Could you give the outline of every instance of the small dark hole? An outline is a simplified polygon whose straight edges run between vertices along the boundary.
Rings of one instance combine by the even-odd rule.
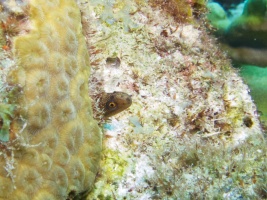
[[[249,128],[252,127],[253,123],[252,119],[250,117],[246,116],[245,118],[244,116],[243,122],[245,125],[245,126]]]

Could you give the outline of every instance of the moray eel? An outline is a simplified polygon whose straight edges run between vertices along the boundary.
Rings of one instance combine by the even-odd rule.
[[[103,93],[101,96],[99,105],[100,109],[104,111],[104,118],[107,118],[112,116],[128,108],[132,103],[132,101],[131,96],[123,92],[115,92],[111,93]]]

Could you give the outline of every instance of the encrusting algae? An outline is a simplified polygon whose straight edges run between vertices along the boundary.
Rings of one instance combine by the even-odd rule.
[[[80,11],[74,0],[55,0],[51,1],[41,0],[32,0],[28,2],[29,15],[28,24],[29,30],[24,33],[14,37],[12,48],[16,67],[8,74],[7,80],[12,88],[18,88],[18,92],[13,95],[16,108],[12,116],[9,141],[1,141],[0,152],[0,199],[19,200],[38,200],[47,199],[51,200],[80,199],[84,198],[93,186],[96,173],[98,169],[101,149],[101,133],[96,121],[92,117],[91,101],[88,95],[88,82],[90,71],[89,58],[84,37],[82,33]]]

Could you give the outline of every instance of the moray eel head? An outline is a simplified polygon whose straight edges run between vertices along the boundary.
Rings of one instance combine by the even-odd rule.
[[[102,96],[100,100],[100,108],[103,109],[104,113],[104,118],[107,118],[112,116],[128,108],[132,103],[132,101],[131,96],[123,92],[115,92],[111,93],[106,93],[102,94]]]

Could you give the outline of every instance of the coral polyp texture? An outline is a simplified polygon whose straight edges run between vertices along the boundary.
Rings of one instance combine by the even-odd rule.
[[[88,83],[90,71],[89,58],[84,37],[82,33],[80,11],[74,0],[58,0],[52,1],[40,0],[30,0],[27,6],[29,10],[28,24],[29,30],[13,38],[12,42],[13,54],[16,67],[9,72],[7,80],[13,88],[17,88],[13,96],[15,107],[10,127],[10,137],[8,142],[1,142],[0,150],[0,199],[8,199],[12,200],[31,199],[38,200],[47,199],[51,200],[70,199],[81,199],[85,197],[93,185],[98,168],[101,150],[101,131],[92,116],[91,102],[88,93]]]

